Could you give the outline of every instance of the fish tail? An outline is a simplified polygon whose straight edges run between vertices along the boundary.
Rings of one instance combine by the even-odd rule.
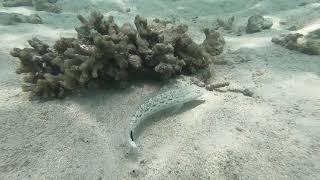
[[[138,148],[135,142],[130,138],[129,141],[129,147],[130,145],[129,150],[130,154],[137,154],[138,152]]]
[[[134,149],[137,149],[137,146],[135,142],[130,139],[130,140],[129,144],[130,142],[130,147]]]

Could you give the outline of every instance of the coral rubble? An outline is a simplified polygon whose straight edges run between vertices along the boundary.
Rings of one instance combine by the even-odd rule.
[[[34,7],[37,11],[45,11],[50,12],[57,13],[61,12],[61,8],[56,5],[57,0],[4,0],[4,2],[2,2],[2,5],[5,7],[13,7],[26,6],[30,6]]]
[[[18,23],[25,23],[38,24],[42,24],[42,20],[39,15],[35,14],[33,14],[29,16],[24,15],[16,13],[10,13],[0,12],[0,24],[5,25],[12,25]]]
[[[263,16],[259,15],[252,15],[248,20],[248,22],[246,30],[247,33],[254,33],[259,32],[265,29],[270,29],[272,27],[273,23],[273,22],[269,20],[264,18]]]
[[[12,56],[20,58],[21,66],[16,72],[26,74],[25,81],[24,90],[43,97],[62,97],[66,92],[89,87],[89,83],[105,84],[107,82],[112,82],[125,84],[130,78],[141,75],[144,77],[157,77],[161,79],[168,79],[179,74],[190,74],[207,67],[212,60],[214,56],[220,54],[223,50],[225,42],[221,35],[213,31],[206,29],[204,32],[206,37],[203,43],[199,45],[194,42],[187,34],[188,27],[184,25],[168,28],[155,28],[149,25],[146,19],[140,16],[136,16],[134,21],[135,27],[128,23],[118,26],[114,21],[112,15],[105,20],[102,14],[94,11],[88,19],[80,15],[78,17],[82,24],[81,26],[76,28],[78,38],[62,38],[56,42],[52,48],[38,39],[34,38],[28,42],[32,48],[26,48],[22,49],[16,48],[11,52]]]
[[[289,34],[283,34],[279,37],[276,37],[272,38],[272,42],[276,44],[280,45],[288,49],[293,50],[299,51],[306,54],[315,55],[320,55],[320,29],[319,29],[312,32],[305,36],[304,35],[299,33]]]

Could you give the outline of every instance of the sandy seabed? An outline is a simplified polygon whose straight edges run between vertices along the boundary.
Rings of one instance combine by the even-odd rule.
[[[64,8],[61,14],[38,12],[45,22],[41,25],[21,24],[10,26],[0,25],[0,180],[23,179],[177,179],[185,180],[190,179],[320,179],[320,56],[312,56],[288,50],[271,43],[271,38],[287,31],[279,22],[286,22],[286,26],[295,25],[299,27],[298,32],[305,34],[320,27],[320,0],[184,0],[104,0],[59,0],[58,4]],[[260,33],[240,36],[224,34],[227,43],[225,51],[219,58],[226,62],[224,65],[212,65],[210,68],[214,75],[210,81],[229,81],[232,86],[249,88],[255,94],[251,98],[238,93],[206,92],[201,99],[206,101],[193,108],[166,117],[157,117],[155,122],[143,131],[137,142],[141,151],[137,160],[126,157],[127,148],[125,144],[130,114],[134,112],[142,100],[159,89],[159,84],[147,82],[139,82],[124,90],[99,90],[83,96],[74,95],[65,99],[42,102],[30,101],[27,94],[21,91],[21,76],[14,74],[19,61],[8,54],[13,47],[26,47],[28,38],[37,37],[51,44],[60,37],[71,37],[76,35],[74,27],[79,25],[76,14],[87,14],[93,9],[98,9],[106,15],[113,15],[118,23],[133,22],[134,15],[139,14],[151,19],[155,17],[166,18],[178,24],[183,23],[189,25],[190,36],[198,42],[203,40],[202,27],[211,27],[216,18],[235,16],[238,23],[243,24],[249,16],[258,13],[273,19],[274,25],[271,30],[267,30]],[[29,15],[34,12],[32,8],[8,8],[0,7],[0,12],[16,12]],[[298,6],[304,2],[308,3],[303,6]],[[126,13],[128,7],[131,11]]]

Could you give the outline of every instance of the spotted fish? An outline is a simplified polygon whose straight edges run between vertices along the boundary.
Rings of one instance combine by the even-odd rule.
[[[147,100],[142,104],[140,105],[138,109],[130,119],[129,130],[128,135],[129,133],[129,143],[131,148],[136,151],[137,147],[136,143],[135,142],[136,137],[134,137],[136,128],[139,126],[143,123],[152,115],[166,109],[173,107],[180,106],[201,96],[202,95],[204,90],[198,87],[191,86],[187,86],[185,87],[180,87],[171,89],[157,95]]]

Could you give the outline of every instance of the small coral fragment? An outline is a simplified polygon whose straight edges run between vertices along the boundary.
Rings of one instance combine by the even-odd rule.
[[[217,32],[213,31],[208,30],[210,29],[205,29],[204,31],[206,38],[202,44],[202,45],[206,51],[207,52],[212,56],[215,56],[221,54],[223,52],[224,44],[225,46],[225,41],[223,37]]]
[[[306,34],[305,41],[305,46],[303,52],[307,54],[316,55],[320,55],[320,29],[318,29],[311,32],[307,35]]]
[[[283,34],[279,37],[276,37],[272,38],[272,42],[276,44],[280,45],[288,49],[293,50],[299,51],[306,54],[315,55],[320,55],[320,29],[319,29],[312,32],[305,36],[301,34],[297,33],[291,34]]]
[[[303,35],[298,33],[294,33],[296,34],[290,34],[286,35],[284,34],[279,37],[276,37],[272,38],[272,42],[279,45],[283,46],[291,50],[302,50],[302,48],[301,44],[298,43],[298,39],[303,37]]]
[[[248,20],[248,22],[246,30],[247,33],[254,33],[259,32],[265,29],[270,29],[272,27],[273,23],[273,22],[269,20],[264,18],[263,16],[259,15],[252,15]]]

